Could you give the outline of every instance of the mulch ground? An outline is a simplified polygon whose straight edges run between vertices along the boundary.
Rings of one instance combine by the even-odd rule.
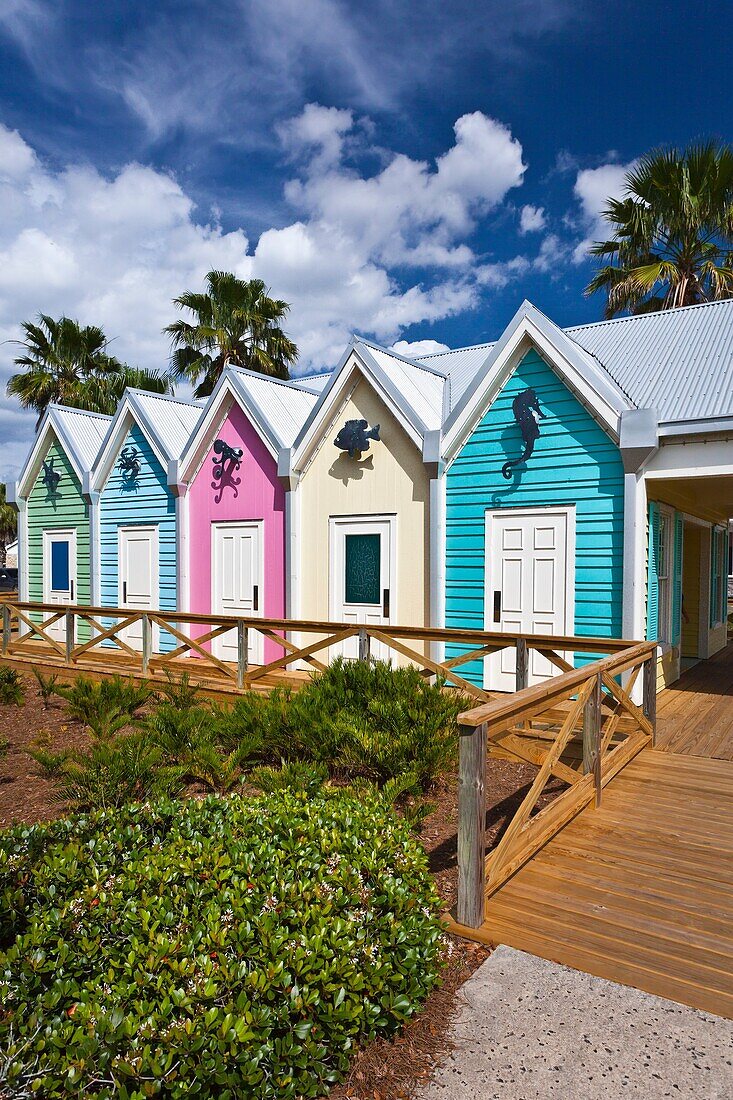
[[[356,1055],[348,1079],[331,1093],[331,1100],[408,1100],[417,1086],[426,1082],[450,1049],[449,1030],[457,1005],[457,990],[492,952],[485,946],[448,937],[447,958],[440,987],[433,992],[422,1011],[394,1041],[378,1040]],[[0,737],[8,743],[8,752],[0,762],[0,829],[18,822],[35,823],[57,818],[66,808],[57,799],[53,782],[38,776],[37,766],[26,750],[45,740],[54,751],[84,747],[90,739],[81,726],[67,718],[64,701],[54,697],[45,710],[34,677],[24,677],[25,703],[22,707],[0,705]],[[443,781],[430,796],[433,807],[419,833],[429,859],[430,868],[447,909],[455,903],[457,891],[457,784],[453,778]],[[495,843],[502,830],[514,814],[536,774],[536,767],[492,759],[487,770],[487,826],[489,845]],[[540,805],[553,794],[552,786]]]

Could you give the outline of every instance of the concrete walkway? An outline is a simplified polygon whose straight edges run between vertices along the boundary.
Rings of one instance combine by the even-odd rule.
[[[417,1094],[420,1100],[572,1100],[609,1100],[627,1096],[647,1100],[728,1100],[733,1094],[733,1021],[714,1016],[502,946],[486,961],[461,990],[462,1004],[452,1028],[454,1051],[432,1081]]]

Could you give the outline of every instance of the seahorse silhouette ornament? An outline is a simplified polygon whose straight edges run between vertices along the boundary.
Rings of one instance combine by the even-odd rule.
[[[524,462],[532,455],[536,441],[540,435],[539,420],[547,418],[540,408],[535,389],[530,387],[517,394],[513,400],[512,407],[515,419],[520,428],[524,444],[524,449],[521,455],[517,459],[506,462],[502,468],[502,474],[506,480],[511,478],[512,468]]]

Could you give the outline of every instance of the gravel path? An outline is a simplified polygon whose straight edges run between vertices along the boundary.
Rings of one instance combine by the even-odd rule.
[[[607,1100],[620,1097],[687,1100],[728,1100],[733,1094],[733,1022],[555,964],[506,947],[499,947],[461,989],[459,1011],[450,1033],[456,1048],[429,1084],[417,1094],[419,1100],[575,1100]]]

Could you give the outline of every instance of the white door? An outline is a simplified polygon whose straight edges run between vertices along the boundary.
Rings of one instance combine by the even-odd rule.
[[[212,524],[212,614],[242,617],[262,617],[264,590],[263,561],[263,526],[261,521],[247,522],[228,522]],[[238,662],[237,630],[230,630],[212,641],[212,653],[221,660]],[[248,634],[248,663],[263,664],[263,637],[259,631],[250,630]]]
[[[139,611],[158,610],[158,585],[159,565],[158,530],[156,526],[119,527],[119,607]],[[126,629],[121,636],[128,645],[137,650],[142,650],[142,622],[138,621]],[[158,633],[154,631],[154,639]]]
[[[530,510],[509,509],[486,513],[485,630],[496,631],[565,635],[573,633],[574,601],[574,509],[548,509]],[[485,685],[488,690],[515,691],[515,651],[512,647],[485,658]],[[536,684],[557,673],[557,669],[532,649],[529,656],[529,685]],[[572,655],[563,654],[569,661]]]
[[[394,517],[337,518],[330,519],[331,534],[330,543],[330,618],[338,622],[378,626],[389,624],[395,611],[394,574]],[[354,637],[331,650],[332,656],[339,654],[349,658],[358,657],[358,639]],[[390,651],[380,643],[371,641],[371,655],[378,659],[389,659]]]
[[[51,604],[68,605],[74,603],[76,595],[76,529],[44,530],[43,538],[44,602]],[[63,619],[48,628],[48,634],[56,640],[63,642],[65,638],[65,623]],[[50,617],[50,613],[46,613],[45,618]]]

